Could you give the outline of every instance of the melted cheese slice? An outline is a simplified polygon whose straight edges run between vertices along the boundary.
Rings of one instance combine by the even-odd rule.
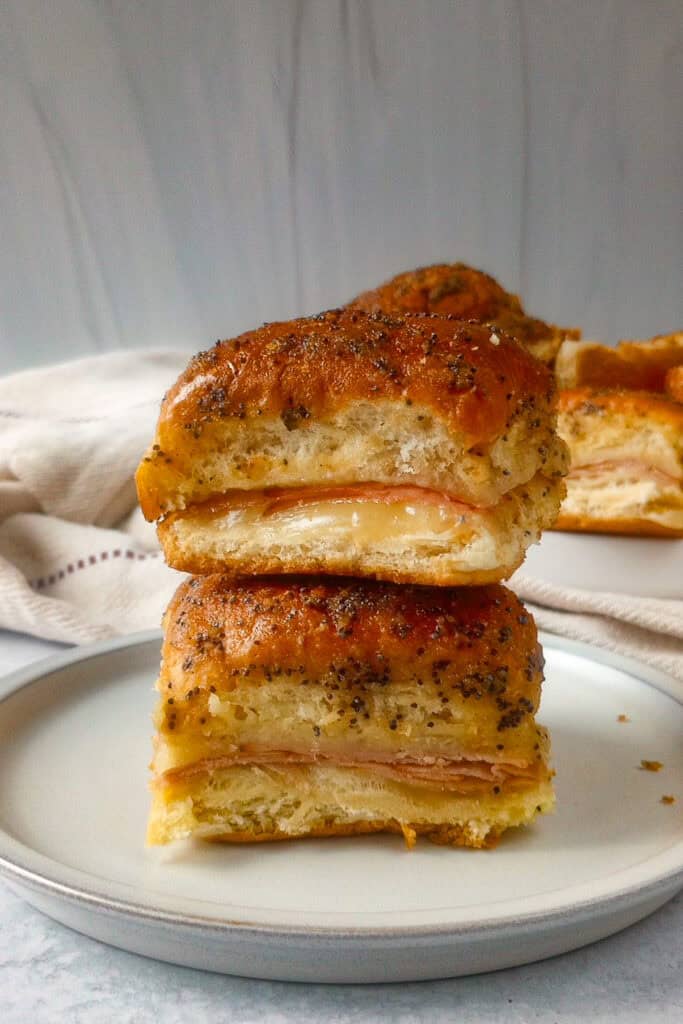
[[[539,537],[541,526],[555,514],[557,487],[539,474],[529,482],[506,493],[493,507],[472,506],[448,495],[416,487],[388,487],[371,483],[345,488],[229,492],[211,500],[167,515],[160,525],[160,535],[171,565],[192,572],[223,571],[246,565],[269,566],[258,571],[277,571],[283,560],[298,566],[325,565],[328,571],[346,572],[367,557],[374,560],[370,572],[401,572],[425,583],[441,580],[444,574],[465,573],[510,574],[522,559],[525,548]],[[443,559],[441,564],[426,565],[428,559]]]
[[[276,535],[285,528],[289,544],[305,543],[308,536],[323,533],[329,540],[337,533],[343,537],[353,535],[356,544],[369,547],[384,544],[388,536],[400,536],[402,544],[443,543],[445,549],[457,539],[462,543],[472,531],[471,516],[455,512],[447,506],[413,504],[399,501],[386,506],[357,500],[349,503],[322,501],[271,513],[255,508],[231,510],[224,519],[225,527],[243,526],[258,522],[260,531],[272,529]]]
[[[289,544],[305,543],[308,536],[323,533],[329,538],[337,534],[346,537],[352,534],[357,545],[370,546],[385,543],[388,536],[401,537],[403,543],[442,543],[446,548],[457,539],[459,543],[468,542],[486,517],[486,510],[466,504],[444,493],[418,487],[363,484],[349,487],[303,488],[251,492],[235,491],[175,514],[174,518],[191,518],[195,524],[205,520],[226,530],[258,524],[261,533],[271,525],[275,538],[285,528]]]

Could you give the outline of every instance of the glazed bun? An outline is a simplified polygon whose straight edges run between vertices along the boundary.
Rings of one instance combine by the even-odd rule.
[[[580,331],[551,325],[526,314],[517,296],[504,290],[492,276],[462,263],[434,265],[399,274],[376,289],[363,293],[350,303],[350,308],[390,314],[421,313],[448,315],[461,319],[494,324],[512,336],[537,358],[548,364],[552,362],[564,338],[580,338]]]
[[[667,335],[661,335],[645,341],[623,341],[613,347],[590,341],[568,341],[563,344],[558,354],[555,367],[558,386],[563,389],[572,389],[578,387],[590,387],[600,389],[624,389],[663,392],[667,390],[667,374],[674,368],[683,365],[683,331]]]
[[[679,403],[683,403],[683,365],[679,365],[668,370],[665,377],[665,391],[670,398]]]
[[[163,401],[155,440],[137,472],[140,503],[148,520],[160,518],[159,535],[171,565],[193,572],[336,572],[397,580],[445,584],[494,581],[510,575],[540,531],[554,520],[562,495],[567,452],[555,432],[552,374],[513,340],[491,328],[436,316],[395,317],[344,310],[290,322],[267,325],[197,356]]]
[[[570,448],[571,468],[567,481],[567,495],[556,524],[556,529],[661,536],[683,536],[683,406],[663,396],[644,392],[580,388],[560,391],[558,403],[558,428]]]
[[[167,610],[159,689],[150,842],[166,842],[191,835],[240,841],[373,831],[399,831],[457,845],[488,846],[505,828],[530,821],[539,810],[553,807],[546,732],[536,724],[544,661],[532,617],[512,593],[501,586],[477,588],[428,588],[334,579],[269,579],[234,581],[212,575],[183,583]]]

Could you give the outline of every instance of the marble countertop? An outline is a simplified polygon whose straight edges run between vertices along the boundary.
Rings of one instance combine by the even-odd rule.
[[[436,982],[378,986],[330,986],[262,982],[210,974],[155,962],[102,945],[71,931],[36,912],[0,882],[0,1021],[4,1024],[153,1024],[204,1023],[257,1024],[377,1022],[485,1022],[491,1024],[514,1022],[594,1022],[679,1024],[683,1017],[683,893],[647,920],[609,939],[552,960],[486,975]],[[1,661],[6,671],[51,653],[58,646],[0,632]]]

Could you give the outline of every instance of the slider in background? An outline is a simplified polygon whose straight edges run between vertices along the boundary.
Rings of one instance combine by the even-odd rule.
[[[552,364],[560,346],[568,338],[578,339],[582,333],[577,329],[558,327],[528,315],[524,310],[518,297],[504,290],[496,280],[488,274],[462,263],[433,265],[399,274],[376,289],[361,294],[349,304],[349,308],[395,315],[411,313],[450,315],[462,320],[472,320],[495,325],[516,339],[533,355],[548,365]]]
[[[674,371],[683,367],[683,331],[666,335],[661,335],[645,341],[622,341],[613,347],[591,341],[567,341],[563,343],[557,357],[555,368],[558,387],[564,389],[587,387],[598,389],[622,389],[667,393],[675,399],[676,380],[681,376]]]
[[[628,390],[599,390],[586,387],[560,391],[558,402],[558,429],[570,448],[571,467],[567,482],[567,493],[554,529],[562,530],[672,537],[683,537],[683,406],[662,395]]]
[[[507,828],[531,822],[537,813],[551,810],[554,802],[546,732],[534,721],[540,697],[543,659],[532,617],[505,587],[429,588],[330,578],[231,581],[218,575],[183,582],[166,612],[155,739],[153,800],[148,837],[153,845],[190,837],[238,842],[389,831],[403,833],[410,846],[419,834],[444,845],[490,847]]]
[[[526,550],[555,519],[563,493],[568,451],[556,432],[552,373],[500,330],[438,316],[392,316],[339,309],[296,321],[266,325],[198,355],[163,400],[155,441],[136,474],[140,502],[147,519],[158,519],[158,532],[168,563],[190,573],[262,574],[329,573],[444,586],[481,584],[506,579],[522,561]]]

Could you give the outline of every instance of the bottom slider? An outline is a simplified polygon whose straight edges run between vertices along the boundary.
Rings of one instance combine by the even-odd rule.
[[[525,824],[554,805],[546,732],[534,722],[541,689],[543,659],[532,618],[512,592],[499,585],[463,588],[436,588],[328,578],[231,580],[220,575],[190,579],[181,585],[167,610],[156,722],[149,843],[160,844],[189,837],[238,842],[389,831],[403,834],[410,846],[419,834],[444,845],[490,847],[508,827]]]

